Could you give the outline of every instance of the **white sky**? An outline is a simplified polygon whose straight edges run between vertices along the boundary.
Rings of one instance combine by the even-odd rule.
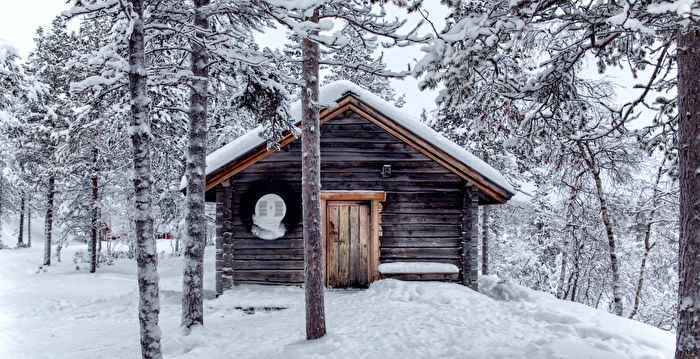
[[[0,41],[6,42],[18,49],[21,57],[25,59],[34,48],[34,36],[38,27],[42,26],[46,29],[50,28],[52,19],[70,6],[63,0],[0,0]],[[418,116],[423,108],[430,110],[435,108],[434,100],[436,96],[435,91],[422,92],[417,89],[418,80],[411,78],[403,80],[392,80],[392,84],[398,94],[406,93],[406,103],[404,107],[406,111]],[[409,63],[413,64],[422,55],[418,46],[407,48],[385,50],[384,60],[392,70],[404,70]],[[274,48],[282,45],[285,38],[283,31],[271,31],[258,37],[262,45]],[[447,12],[445,8],[435,2],[435,9],[431,9],[431,18],[435,19],[440,28],[444,22],[442,19]],[[408,21],[415,23],[418,16],[414,14]],[[394,16],[404,16],[398,13]]]
[[[64,0],[0,0],[0,40],[17,48],[23,59],[34,49],[34,37],[38,26],[49,28],[53,18],[69,7]],[[397,94],[405,93],[406,99],[404,110],[418,117],[423,108],[430,110],[435,108],[436,91],[419,91],[417,87],[418,81],[411,77],[403,80],[392,80],[392,84],[396,90]],[[645,78],[644,74],[638,79],[634,80],[628,70],[614,70],[606,72],[605,76],[620,86],[617,92],[618,102],[623,103],[632,99],[641,92],[631,88],[634,84],[643,82]],[[418,45],[405,48],[385,49],[384,59],[391,70],[405,70],[408,64],[412,65],[422,56]],[[285,38],[283,30],[267,32],[256,37],[261,45],[274,48],[282,45]],[[442,28],[447,10],[436,1],[425,2],[430,13],[429,17],[435,24],[438,29]],[[404,10],[394,8],[389,10],[389,16],[406,17]],[[594,66],[590,66],[590,78],[601,78],[602,76],[596,73]],[[413,14],[408,17],[409,23],[415,23],[419,18],[418,14]],[[424,31],[429,31],[426,25]]]
[[[23,59],[34,49],[34,38],[37,28],[42,26],[46,29],[50,28],[52,20],[62,11],[69,8],[65,0],[0,0],[0,39],[8,43],[18,49],[20,54]]]

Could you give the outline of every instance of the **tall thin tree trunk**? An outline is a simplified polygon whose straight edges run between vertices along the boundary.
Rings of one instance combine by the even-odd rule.
[[[679,153],[680,219],[679,252],[679,306],[677,336],[676,359],[700,358],[700,202],[699,198],[700,190],[700,30],[696,27],[678,35],[678,72],[679,126],[678,131]]]
[[[162,358],[160,338],[161,334],[159,326],[159,289],[157,265],[158,256],[154,234],[152,204],[151,133],[148,109],[149,103],[144,45],[144,0],[131,0],[132,9],[131,14],[133,26],[128,43],[129,65],[129,88],[131,99],[131,137],[133,149],[133,159],[134,171],[133,175],[134,195],[134,225],[135,229],[137,272],[139,292],[139,315],[142,358]]]
[[[601,178],[600,173],[597,169],[594,173],[598,199],[601,210],[601,214],[605,229],[608,242],[610,261],[611,262],[613,299],[613,309],[615,314],[619,316],[623,315],[623,310],[622,295],[620,285],[620,277],[616,246],[612,224],[609,217],[609,213]]]
[[[31,246],[31,220],[32,216],[31,209],[31,199],[28,199],[27,202],[27,243],[26,245],[29,249]]]
[[[489,256],[489,240],[490,242],[489,233],[489,222],[490,214],[491,210],[489,206],[483,206],[482,209],[482,275],[489,275],[489,267],[490,263]]]
[[[640,264],[639,276],[635,294],[634,302],[629,317],[631,320],[637,314],[641,299],[641,297],[644,281],[646,262],[650,251],[653,247],[655,243],[650,243],[651,231],[657,207],[658,199],[660,192],[659,185],[663,171],[664,166],[666,162],[666,158],[665,155],[660,165],[655,179],[653,191],[651,199],[651,209],[644,228],[645,229],[643,237],[644,249],[643,255]]]
[[[20,201],[20,207],[19,228],[17,247],[20,248],[25,246],[23,238],[24,238],[24,226],[25,212],[26,208],[25,203],[26,202],[24,193],[22,195]]]
[[[564,237],[560,251],[561,253],[560,274],[558,279],[556,297],[560,299],[565,299],[566,295],[569,291],[569,289],[564,289],[565,284],[564,284],[566,276],[566,266],[568,259],[568,251],[571,246],[574,236],[574,230],[575,228],[573,224],[574,216],[574,202],[577,197],[580,187],[580,181],[584,172],[580,172],[575,178],[574,183],[570,190],[570,194],[567,205],[566,214],[566,223],[563,230],[564,232]],[[569,276],[569,283],[573,277]]]
[[[191,41],[191,68],[194,78],[190,95],[189,125],[188,134],[188,151],[186,169],[187,186],[185,228],[186,235],[184,245],[183,288],[181,325],[186,328],[203,324],[203,259],[206,242],[205,193],[206,143],[208,89],[208,71],[206,66],[208,62],[205,43],[209,26],[208,18],[202,9],[209,5],[209,0],[195,0],[194,27],[201,30],[196,32],[196,40]]]
[[[608,241],[608,245],[610,260],[612,276],[613,306],[614,313],[619,316],[623,316],[623,308],[619,268],[617,257],[616,242],[610,218],[605,194],[600,171],[595,160],[595,156],[588,146],[580,142],[577,144],[584,155],[585,161],[595,182],[598,199],[603,223]]]
[[[46,206],[45,224],[44,237],[45,235],[44,254],[44,258],[43,265],[51,265],[51,252],[52,232],[54,199],[55,191],[55,178],[53,175],[48,178],[47,208]]]
[[[324,285],[322,255],[321,211],[320,204],[321,181],[320,174],[321,155],[320,150],[320,133],[319,110],[317,106],[319,91],[319,44],[305,37],[302,43],[303,64],[302,73],[304,84],[301,92],[302,110],[302,178],[303,229],[304,245],[305,272],[306,324],[306,336],[309,340],[323,337],[326,333],[324,301]],[[319,12],[317,8],[307,21],[314,23],[319,23]]]
[[[639,276],[637,285],[635,293],[635,297],[631,312],[628,317],[632,320],[636,314],[637,314],[641,299],[641,297],[644,281],[646,262],[650,251],[653,247],[655,243],[651,245],[649,240],[650,236],[651,223],[650,221],[646,227],[644,238],[644,252],[640,263]]]
[[[95,146],[92,150],[93,172],[91,177],[92,187],[92,208],[91,231],[91,241],[90,245],[91,251],[91,261],[90,272],[95,274],[98,263],[98,251],[97,246],[98,240],[99,213],[98,196],[99,192],[98,181],[98,150]]]
[[[576,248],[574,259],[572,276],[574,281],[571,283],[569,300],[575,302],[578,289],[578,285],[580,278],[581,254],[583,251],[584,246],[583,243],[579,244],[577,239],[575,244]],[[565,295],[563,299],[567,299]]]

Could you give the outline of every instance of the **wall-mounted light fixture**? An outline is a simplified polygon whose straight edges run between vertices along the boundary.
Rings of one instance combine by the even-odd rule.
[[[382,177],[386,178],[391,176],[391,165],[383,165],[382,172]]]

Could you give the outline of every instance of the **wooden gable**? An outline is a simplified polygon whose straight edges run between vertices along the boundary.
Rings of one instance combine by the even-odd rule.
[[[351,111],[379,127],[392,136],[409,145],[465,180],[467,184],[476,187],[480,196],[480,203],[487,204],[505,203],[513,194],[482,175],[472,168],[427,141],[418,134],[414,133],[390,118],[349,92],[338,101],[336,106],[322,110],[320,114],[320,120],[321,124],[331,120],[346,112]],[[264,143],[248,152],[212,173],[208,175],[205,189],[208,191],[262,159],[274,154],[277,150],[268,148]],[[286,134],[277,144],[280,149],[297,139],[291,134]]]

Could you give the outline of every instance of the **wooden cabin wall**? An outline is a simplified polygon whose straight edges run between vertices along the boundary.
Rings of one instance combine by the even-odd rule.
[[[405,261],[431,261],[454,264],[462,268],[462,216],[465,182],[459,177],[431,159],[353,112],[347,112],[322,125],[321,140],[322,166],[322,187],[324,191],[341,190],[379,190],[387,192],[386,201],[382,203],[380,249],[380,262]],[[263,179],[287,180],[296,192],[301,190],[301,141],[294,141],[283,149],[250,166],[230,179],[231,212],[230,236],[223,236],[222,251],[223,287],[230,287],[232,283],[274,283],[303,284],[303,248],[301,223],[277,240],[261,240],[250,233],[241,219],[239,205],[240,197],[251,182]],[[383,165],[391,165],[391,176],[383,178],[381,173]],[[452,275],[449,280],[461,280],[461,275]],[[223,190],[220,184],[216,191]]]

